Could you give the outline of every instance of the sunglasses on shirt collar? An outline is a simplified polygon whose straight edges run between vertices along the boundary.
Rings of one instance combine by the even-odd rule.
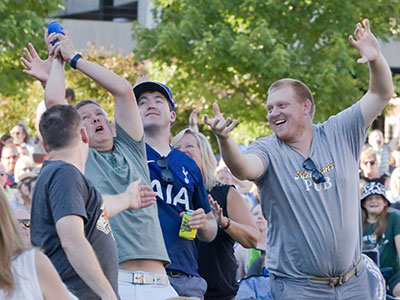
[[[168,162],[166,157],[165,156],[161,156],[156,162],[159,167],[163,169],[161,173],[161,177],[164,181],[168,183],[172,183],[173,182],[173,178],[171,170],[168,167]]]
[[[305,169],[311,172],[311,177],[313,182],[318,184],[326,181],[323,175],[316,167],[314,163],[311,159],[312,158],[308,158],[303,162],[302,167]]]

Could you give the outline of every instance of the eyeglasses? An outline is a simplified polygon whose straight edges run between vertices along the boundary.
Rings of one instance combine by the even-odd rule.
[[[364,161],[363,163],[366,165],[370,164],[372,167],[374,165],[376,161],[374,160],[370,160],[372,161]]]
[[[160,168],[164,168],[161,173],[161,177],[165,182],[172,183],[173,179],[172,173],[168,167],[168,163],[167,158],[163,156],[157,160],[157,164]]]
[[[314,163],[311,159],[312,158],[308,158],[303,162],[302,167],[305,169],[311,172],[311,177],[313,181],[313,182],[318,184],[326,181],[323,175],[320,171],[318,171]]]
[[[29,219],[18,219],[19,223],[24,225],[26,228],[30,228],[31,220]]]

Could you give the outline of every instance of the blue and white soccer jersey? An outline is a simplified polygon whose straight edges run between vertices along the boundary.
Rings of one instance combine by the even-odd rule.
[[[179,237],[179,231],[182,218],[179,213],[189,210],[195,210],[199,208],[203,208],[206,214],[211,210],[208,200],[207,193],[203,183],[201,171],[195,162],[188,156],[182,152],[171,147],[171,151],[166,158],[167,164],[158,162],[162,158],[160,154],[148,145],[146,145],[147,157],[150,174],[152,188],[157,194],[158,213],[166,246],[171,263],[166,269],[181,271],[187,274],[199,277],[197,263],[197,250],[194,241]],[[172,181],[168,182],[162,178],[162,172],[168,169],[172,174]]]

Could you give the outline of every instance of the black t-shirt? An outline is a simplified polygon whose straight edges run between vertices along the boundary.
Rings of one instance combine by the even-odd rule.
[[[235,242],[223,229],[219,228],[216,238],[211,243],[207,243],[197,240],[199,272],[200,276],[206,280],[208,285],[207,291],[205,295],[205,300],[223,300],[232,299],[237,294],[238,284],[236,280],[237,264],[234,254],[233,246]],[[217,201],[223,210],[223,214],[228,217],[227,208],[227,197],[230,186],[228,185],[224,185],[220,186],[215,186],[210,193],[215,201]]]
[[[69,215],[81,216],[84,220],[84,233],[95,252],[105,275],[117,294],[118,288],[118,265],[116,245],[111,230],[101,195],[76,167],[63,161],[45,161],[43,165],[34,189],[31,216],[31,241],[33,245],[41,248],[50,259],[68,288],[80,299],[100,299],[87,285],[74,270],[63,249],[59,238],[57,234],[55,225],[59,219]]]

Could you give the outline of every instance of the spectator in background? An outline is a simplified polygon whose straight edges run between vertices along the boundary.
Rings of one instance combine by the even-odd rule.
[[[360,158],[360,188],[361,188],[370,182],[378,182],[382,184],[386,187],[389,187],[390,178],[387,174],[380,175],[379,170],[379,162],[377,159],[377,155],[375,151],[369,148],[365,148],[361,153]]]
[[[395,168],[400,167],[400,148],[397,148],[391,152],[390,159],[390,164],[389,168],[390,174],[392,173]]]
[[[390,182],[390,188],[387,193],[387,199],[392,203],[392,207],[398,209],[400,209],[400,167],[394,169],[391,175]]]
[[[6,133],[7,134],[2,135],[0,139],[1,144],[4,145],[11,144],[13,143],[13,139],[10,134]]]
[[[27,172],[29,173],[25,173],[20,177],[20,181],[18,183],[18,193],[15,194],[15,199],[11,201],[13,209],[14,208],[20,208],[25,210],[30,213],[31,212],[32,200],[33,189],[37,179],[38,174],[33,172]]]
[[[26,173],[31,172],[34,170],[35,166],[32,156],[28,155],[30,156],[20,156],[20,157],[16,163],[15,165],[14,172],[14,179],[17,184],[19,182],[22,175]]]
[[[21,236],[21,232],[8,204],[5,194],[0,189],[0,288],[0,299],[14,300],[29,299],[66,300],[70,299],[68,292],[61,280],[54,267],[46,256],[40,252],[31,248],[24,237]]]
[[[264,217],[262,213],[261,205],[259,203],[251,209],[251,213],[257,228],[260,233],[260,237],[256,246],[249,249],[246,249],[240,245],[235,246],[235,255],[238,265],[237,280],[240,280],[246,276],[259,275],[263,273],[264,262],[265,258],[266,251],[267,229],[267,222]],[[252,264],[257,260],[257,266]],[[249,268],[252,267],[251,272],[250,272]]]
[[[69,105],[74,105],[75,101],[76,101],[75,94],[74,90],[71,88],[66,88],[65,93],[65,99]]]
[[[386,175],[390,175],[389,166],[391,152],[398,146],[399,137],[400,131],[400,124],[398,123],[394,132],[392,138],[388,144],[384,144],[384,137],[382,132],[378,129],[372,130],[368,136],[368,143],[375,152],[379,163],[379,176]]]
[[[8,186],[12,186],[16,184],[14,177],[14,172],[16,163],[19,157],[19,154],[17,148],[14,144],[8,144],[3,147],[1,157],[1,162],[2,164],[5,168],[7,174],[8,180],[6,184]]]
[[[247,248],[255,247],[259,237],[259,233],[254,224],[247,205],[240,195],[233,186],[221,183],[215,176],[215,170],[217,163],[209,142],[203,134],[195,132],[188,128],[181,131],[172,140],[171,145],[177,149],[183,152],[193,159],[201,170],[203,178],[207,191],[213,200],[210,200],[219,227],[216,238],[212,242],[208,243],[197,240],[199,273],[207,282],[208,287],[205,296],[205,300],[216,300],[233,299],[237,293],[238,287],[236,276],[237,263],[234,254],[233,248],[235,241]]]
[[[31,141],[29,136],[28,131],[25,125],[22,121],[19,121],[12,129],[10,132],[10,136],[11,135],[13,139],[13,143],[17,146],[26,147],[31,155],[32,155],[33,151],[33,141]]]
[[[389,210],[390,202],[386,197],[384,185],[376,182],[372,182],[363,187],[363,194],[361,200],[363,227],[363,234],[364,248],[369,249],[377,249],[379,253],[379,266],[385,278],[389,294],[395,297],[400,297],[400,291],[400,214]]]

